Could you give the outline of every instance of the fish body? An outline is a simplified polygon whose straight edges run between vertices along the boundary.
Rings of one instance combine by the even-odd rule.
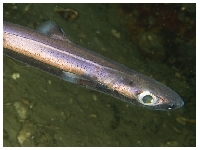
[[[155,80],[142,74],[130,69],[125,66],[79,46],[66,39],[63,30],[58,27],[54,22],[48,21],[43,24],[39,31],[31,29],[18,25],[6,22],[3,23],[3,38],[4,54],[28,64],[61,78],[67,81],[87,87],[110,95],[129,103],[147,108],[157,110],[169,110],[182,107],[184,103],[180,96],[177,93],[166,86]]]

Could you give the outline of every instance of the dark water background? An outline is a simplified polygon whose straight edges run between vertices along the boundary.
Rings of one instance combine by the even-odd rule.
[[[4,56],[3,61],[3,128],[3,142],[4,146],[196,146],[196,4],[3,4],[3,20],[22,25],[33,29],[41,23],[47,20],[51,20],[57,23],[65,32],[70,40],[79,45],[109,58],[123,64],[128,67],[151,77],[165,84],[177,92],[183,99],[185,103],[184,107],[171,111],[155,111],[142,108],[129,104],[109,96],[69,83],[36,69]],[[20,77],[15,80],[11,76],[16,73],[20,73]],[[26,117],[20,116],[20,113]]]

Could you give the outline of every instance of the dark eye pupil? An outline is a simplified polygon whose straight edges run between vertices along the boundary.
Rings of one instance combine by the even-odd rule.
[[[133,83],[133,81],[131,81],[130,80],[129,85],[132,85]]]
[[[144,96],[142,100],[143,100],[144,103],[152,103],[152,99],[153,99],[151,95],[147,95],[145,96]]]

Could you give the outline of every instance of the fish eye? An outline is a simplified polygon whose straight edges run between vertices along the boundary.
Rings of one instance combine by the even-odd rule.
[[[142,104],[147,105],[152,105],[156,103],[158,99],[157,97],[148,91],[145,91],[143,92],[138,95],[138,99]]]

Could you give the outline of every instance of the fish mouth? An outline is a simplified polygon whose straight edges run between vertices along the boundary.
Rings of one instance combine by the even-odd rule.
[[[166,109],[169,110],[170,110],[179,108],[183,106],[184,104],[185,103],[181,104],[173,104]]]
[[[170,101],[171,107],[167,108],[170,109],[176,109],[182,107],[184,105],[184,101],[182,99],[179,95],[175,93],[176,94],[174,98],[173,96],[171,103]]]
[[[184,105],[184,101],[181,99],[167,103],[158,105],[154,106],[156,105],[152,106],[146,106],[148,105],[144,106],[149,109],[156,110],[165,110],[163,111],[167,110],[165,111],[173,110],[179,108],[180,108]]]
[[[172,108],[174,109],[182,107],[184,104],[184,102],[181,98],[179,101],[172,104]]]
[[[179,108],[181,108],[184,104],[184,102],[181,98],[175,101],[170,102],[172,103],[166,104],[166,110],[173,110]]]

